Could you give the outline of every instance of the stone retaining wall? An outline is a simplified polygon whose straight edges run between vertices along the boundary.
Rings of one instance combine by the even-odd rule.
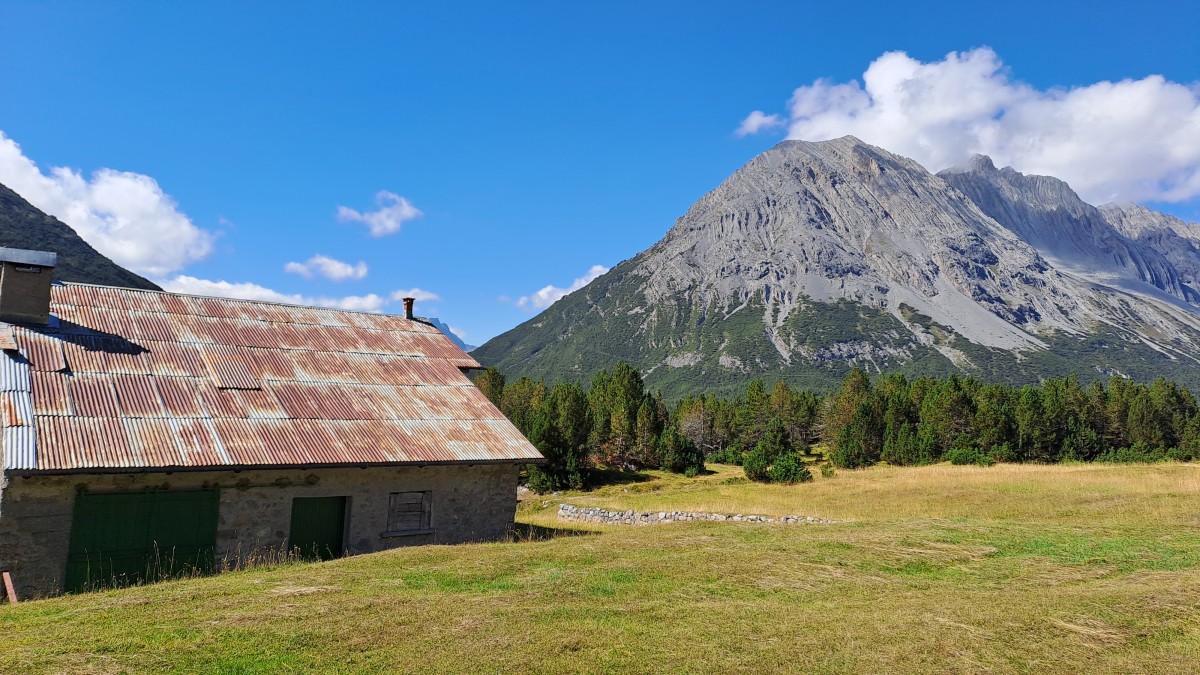
[[[772,516],[694,512],[657,512],[613,511],[597,508],[580,507],[565,503],[560,505],[557,516],[560,520],[620,525],[645,525],[697,521],[770,523],[785,524],[830,524],[836,521],[810,516],[789,515],[783,516]]]

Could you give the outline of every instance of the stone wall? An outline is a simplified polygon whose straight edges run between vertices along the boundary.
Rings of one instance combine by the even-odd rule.
[[[598,508],[580,507],[564,503],[559,506],[557,517],[561,520],[616,525],[647,525],[696,521],[727,522],[746,522],[790,524],[832,523],[836,521],[810,516],[789,515],[785,516],[772,516],[712,513],[706,512],[658,512],[612,511]]]
[[[75,497],[78,492],[105,493],[169,490],[219,489],[219,505],[216,558],[219,566],[234,567],[247,559],[287,549],[292,499],[296,497],[346,496],[348,513],[344,540],[345,554],[363,553],[406,545],[496,540],[507,536],[514,522],[517,465],[449,465],[445,466],[272,470],[0,477],[0,569],[11,570],[21,599],[61,593],[67,560]],[[432,490],[431,534],[385,536],[390,493]]]

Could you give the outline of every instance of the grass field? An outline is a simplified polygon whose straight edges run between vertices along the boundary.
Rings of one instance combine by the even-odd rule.
[[[179,672],[396,671],[422,672],[684,671],[945,672],[1195,672],[1200,661],[1200,466],[1167,464],[1143,466],[1037,466],[873,468],[793,487],[744,484],[733,467],[694,480],[651,474],[647,480],[607,486],[591,493],[529,498],[517,518],[539,535],[517,543],[405,549],[317,564],[299,564],[0,607],[0,672],[105,672],[174,670]],[[565,501],[615,508],[818,515],[841,521],[833,525],[676,524],[647,527],[587,527],[583,533],[567,531],[553,519],[558,502]]]

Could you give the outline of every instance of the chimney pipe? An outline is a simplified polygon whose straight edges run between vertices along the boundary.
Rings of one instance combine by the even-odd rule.
[[[415,298],[410,297],[406,297],[402,299],[405,311],[405,318],[408,320],[414,320],[414,315],[413,307]]]
[[[57,257],[55,253],[49,252],[0,247],[0,321],[46,325],[49,321],[49,311],[52,277]]]

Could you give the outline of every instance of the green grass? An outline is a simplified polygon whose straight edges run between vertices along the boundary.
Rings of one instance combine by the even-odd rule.
[[[520,508],[519,519],[541,535],[518,543],[412,548],[322,563],[299,564],[0,607],[0,672],[294,672],[298,671],[439,672],[655,672],[807,671],[820,672],[1191,672],[1200,657],[1200,466],[1165,464],[1147,466],[874,468],[785,488],[736,482],[737,468],[725,467],[694,481],[656,473],[648,481],[607,486],[594,492],[530,498]],[[633,527],[589,527],[583,536],[566,536],[552,515],[560,501],[647,510],[694,509],[823,515],[841,523],[795,526],[707,523]]]

